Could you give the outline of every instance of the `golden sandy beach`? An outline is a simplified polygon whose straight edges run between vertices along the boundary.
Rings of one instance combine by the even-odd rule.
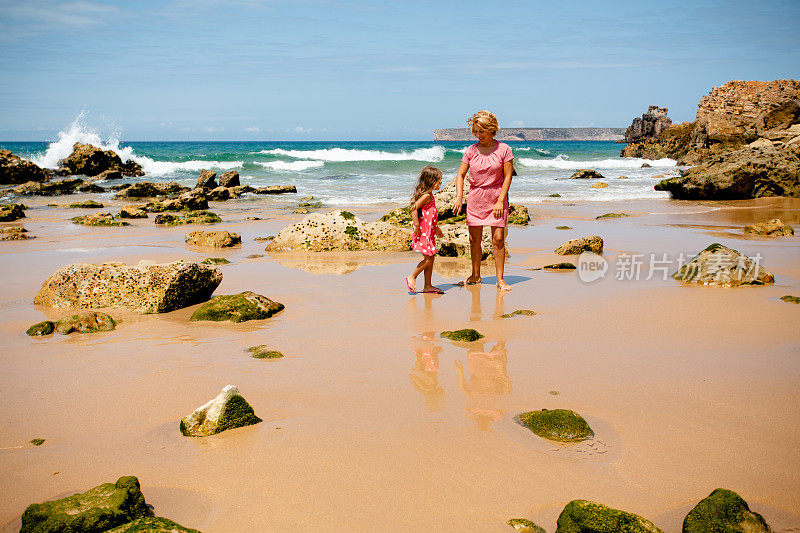
[[[92,211],[46,207],[50,199],[33,199],[22,223],[36,240],[0,242],[0,526],[17,532],[24,508],[134,474],[156,514],[207,533],[241,531],[511,531],[505,520],[525,516],[551,531],[566,502],[585,498],[644,516],[666,532],[679,532],[686,512],[718,486],[736,491],[777,531],[800,531],[800,307],[778,299],[785,294],[800,295],[800,237],[763,238],[743,235],[742,225],[775,218],[800,226],[800,199],[764,198],[736,203],[661,200],[530,204],[533,225],[509,229],[508,294],[495,290],[493,264],[485,262],[482,286],[455,287],[470,269],[466,259],[437,259],[433,280],[446,294],[409,296],[402,281],[419,258],[413,253],[268,254],[255,237],[271,235],[302,217],[274,207],[270,200],[240,200],[211,206],[226,222],[210,227],[155,228],[152,217],[122,228],[88,228],[71,224],[69,217]],[[217,295],[250,290],[285,304],[286,309],[270,319],[239,324],[188,322],[196,306],[154,316],[107,309],[120,325],[109,333],[31,338],[24,333],[30,324],[68,314],[31,304],[43,281],[63,265],[82,262],[199,261],[206,257],[227,257]],[[686,286],[659,273],[647,280],[649,254],[691,257],[714,241],[755,257],[775,276],[775,285],[733,288]],[[182,437],[178,421],[230,384],[236,385],[264,422],[205,438]],[[515,414],[541,408],[567,408],[582,414],[595,430],[595,437],[578,445],[547,442],[513,421]],[[603,280],[584,284],[576,272],[529,270],[566,259],[551,252],[562,241],[588,235],[601,235],[610,269]],[[184,235],[198,228],[240,232],[243,245],[221,250],[186,247]],[[639,280],[614,279],[620,254],[642,254],[646,263]],[[469,345],[443,339],[441,330],[475,328],[486,337]],[[287,355],[281,360],[254,360],[245,349],[263,343]],[[371,222],[395,206],[350,210]],[[597,221],[596,215],[626,211],[628,218]],[[534,309],[536,316],[500,317],[517,309]],[[47,439],[39,448],[28,444],[33,437]]]

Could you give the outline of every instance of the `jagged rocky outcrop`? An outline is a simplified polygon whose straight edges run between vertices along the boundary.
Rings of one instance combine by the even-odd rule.
[[[77,175],[83,175],[93,177],[98,176],[107,171],[116,171],[125,176],[143,176],[144,172],[141,166],[132,160],[122,161],[118,154],[111,150],[103,150],[92,145],[76,142],[73,146],[73,152],[66,158],[58,162],[60,166],[59,172],[64,174]]]
[[[672,123],[671,119],[667,116],[668,108],[650,105],[647,112],[641,116],[633,119],[632,124],[626,129],[624,138],[622,142],[629,143],[644,139],[657,139],[663,131],[670,127]]]
[[[131,184],[124,184],[120,186],[111,188],[117,191],[113,199],[133,199],[154,197],[172,195],[178,195],[190,190],[188,187],[182,186],[175,181],[171,181],[167,183],[156,183],[144,181]]]
[[[242,396],[237,388],[232,385],[228,385],[222,389],[219,395],[182,419],[180,423],[180,431],[184,436],[201,437],[213,435],[226,430],[256,424],[262,421],[254,412],[253,408]]]
[[[43,182],[48,180],[50,176],[49,172],[41,168],[32,162],[21,158],[8,150],[0,149],[0,184],[19,184],[31,181],[34,182]]]
[[[199,176],[195,187],[205,189],[213,189],[219,186],[218,185],[216,179],[216,173],[205,169],[203,169]]]
[[[232,188],[240,186],[240,177],[238,171],[228,171],[219,176],[219,186],[227,188]]]
[[[143,261],[136,265],[129,266],[122,263],[86,264],[73,264],[63,267],[46,280],[34,299],[34,304],[57,308],[127,308],[139,313],[159,313],[181,308],[208,300],[223,278],[221,271],[215,267],[181,261],[159,264]]]

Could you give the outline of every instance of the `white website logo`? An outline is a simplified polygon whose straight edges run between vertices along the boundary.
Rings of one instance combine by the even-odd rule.
[[[608,264],[605,259],[601,256],[592,252],[583,252],[579,255],[577,268],[580,279],[586,283],[590,283],[603,277],[608,269]]]

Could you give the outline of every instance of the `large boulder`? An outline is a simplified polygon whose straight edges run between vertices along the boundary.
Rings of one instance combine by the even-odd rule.
[[[32,162],[21,158],[8,150],[0,149],[0,184],[19,184],[31,181],[34,182],[43,182],[49,179],[49,173]]]
[[[190,318],[191,321],[220,321],[243,322],[251,320],[259,320],[268,318],[284,309],[284,304],[276,302],[264,296],[248,291],[233,295],[220,295],[212,298],[197,309]]]
[[[585,251],[592,252],[598,254],[602,254],[603,248],[603,241],[601,237],[597,236],[590,236],[571,240],[570,240],[562,244],[554,250],[554,253],[561,255],[578,255]]]
[[[216,173],[208,170],[203,169],[198,179],[197,183],[195,187],[205,189],[215,189],[218,185],[216,179]]]
[[[19,533],[64,532],[100,533],[152,514],[146,503],[137,478],[133,476],[126,476],[118,479],[115,484],[109,483],[103,484],[84,493],[56,500],[28,506],[22,516],[22,526]]]
[[[748,147],[713,159],[705,163],[687,170],[681,176],[663,180],[654,186],[656,190],[667,191],[676,199],[749,199],[767,196],[785,196],[800,197],[800,144],[797,150],[778,148],[772,145],[763,145]]]
[[[584,500],[573,500],[567,504],[558,517],[556,533],[658,533],[662,532],[652,522],[638,515],[631,513],[611,508],[602,504]]]
[[[733,287],[741,285],[761,285],[774,283],[774,276],[766,271],[758,262],[730,248],[714,243],[703,250],[689,262],[681,266],[677,272],[672,275],[674,279],[690,283],[728,287]]]
[[[252,425],[261,422],[260,418],[256,416],[252,407],[241,395],[238,389],[232,385],[228,385],[222,389],[219,395],[182,419],[180,423],[180,431],[184,436],[199,437],[209,436],[230,429]]]
[[[404,251],[410,249],[411,241],[410,232],[387,223],[379,221],[368,223],[349,212],[339,210],[321,214],[311,214],[298,223],[289,226],[280,231],[272,242],[267,246],[266,250],[277,252],[304,251]]]
[[[794,228],[784,223],[779,219],[773,219],[768,221],[763,222],[753,225],[747,225],[743,228],[744,233],[748,233],[757,235],[774,236],[791,236],[795,234]]]
[[[139,164],[131,160],[123,163],[120,157],[112,150],[105,151],[92,145],[76,142],[73,146],[73,152],[66,158],[59,162],[62,172],[84,175],[92,177],[97,176],[108,170],[115,170],[126,176],[143,176],[144,172]]]
[[[17,220],[25,217],[24,208],[26,207],[22,204],[0,204],[0,222],[7,222]]]
[[[694,507],[684,519],[682,533],[730,532],[735,533],[768,533],[772,530],[761,515],[750,511],[748,504],[736,493],[726,489],[718,488]]]
[[[63,267],[46,280],[34,299],[34,304],[58,308],[127,308],[139,313],[159,313],[175,310],[208,300],[222,279],[222,273],[216,267],[181,261],[159,264],[143,261],[136,265],[129,266],[122,263],[86,264],[73,264]]]
[[[239,234],[226,231],[216,231],[212,232],[200,231],[195,231],[185,235],[185,242],[190,245],[212,247],[230,247],[241,243],[241,237]]]
[[[223,187],[230,188],[240,186],[240,177],[238,171],[228,171],[219,176],[219,185]]]
[[[230,189],[220,186],[215,188],[208,191],[208,199],[215,201],[224,201],[229,200],[232,196]]]
[[[442,231],[442,237],[436,237],[437,255],[444,257],[470,257],[470,244],[468,228],[464,225],[448,224],[439,227]],[[484,226],[481,242],[482,256],[482,260],[493,254],[493,249],[491,235],[491,230],[488,226]]]
[[[519,414],[516,419],[523,425],[539,436],[551,440],[563,442],[579,442],[585,440],[594,434],[588,423],[576,412],[564,409],[557,409],[551,410],[543,409]]]

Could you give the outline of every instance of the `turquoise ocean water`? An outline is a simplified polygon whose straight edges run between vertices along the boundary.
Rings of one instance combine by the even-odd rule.
[[[80,125],[74,124],[53,141],[32,143],[0,142],[0,146],[45,167],[56,168],[59,160],[69,155],[75,141],[87,142],[117,151],[123,159],[135,159],[146,172],[146,176],[127,180],[174,181],[192,186],[203,168],[220,173],[230,170],[239,171],[242,183],[254,186],[295,184],[301,196],[313,195],[329,206],[404,203],[410,195],[417,175],[422,167],[429,164],[439,167],[445,173],[445,183],[455,175],[468,142],[398,141],[349,141],[180,142],[128,142],[101,138]],[[547,196],[558,192],[565,201],[616,200],[665,197],[669,194],[653,190],[656,175],[677,175],[675,162],[668,159],[648,162],[651,168],[641,168],[644,160],[618,157],[622,145],[611,142],[510,142],[518,175],[514,179],[510,193],[511,202],[534,203],[552,200]],[[576,169],[593,168],[606,177],[607,188],[591,189],[589,180],[566,180]]]

